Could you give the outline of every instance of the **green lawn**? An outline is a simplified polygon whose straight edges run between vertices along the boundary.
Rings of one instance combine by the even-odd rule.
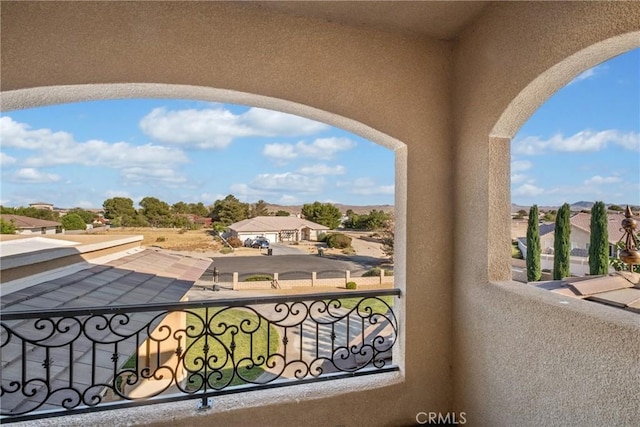
[[[248,380],[252,380],[260,376],[265,370],[260,366],[252,366],[251,360],[239,361],[244,358],[250,358],[257,363],[262,362],[262,367],[269,354],[277,352],[280,342],[280,338],[275,328],[271,325],[269,337],[269,353],[267,353],[267,323],[249,310],[238,308],[229,308],[225,309],[209,309],[209,318],[213,317],[213,321],[209,323],[215,336],[192,338],[188,338],[186,347],[187,353],[185,362],[188,369],[200,373],[188,375],[188,389],[198,389],[202,383],[202,377],[198,374],[204,374],[203,360],[205,343],[209,345],[207,375],[213,370],[220,370],[220,373],[215,373],[209,377],[210,384],[215,388],[220,388],[226,385],[238,385],[246,383],[238,374]],[[202,323],[196,315],[205,317],[205,309],[190,310],[195,314],[187,313],[187,325],[195,326],[195,331],[200,332],[202,328]],[[233,367],[234,363],[229,352],[235,331],[235,346],[233,358],[238,365],[237,373],[233,379],[234,372]],[[212,313],[217,313],[214,318]]]

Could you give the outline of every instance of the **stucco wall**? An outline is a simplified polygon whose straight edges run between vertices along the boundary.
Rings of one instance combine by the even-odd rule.
[[[195,98],[248,103],[324,120],[396,150],[396,285],[402,289],[401,329],[401,373],[384,375],[217,399],[214,411],[197,413],[192,402],[102,414],[107,421],[148,422],[176,425],[210,425],[246,425],[259,420],[264,425],[413,425],[419,411],[466,410],[470,425],[606,424],[609,419],[629,421],[638,392],[637,319],[610,312],[594,317],[582,300],[570,309],[546,292],[524,290],[511,283],[489,284],[489,280],[509,280],[509,138],[540,102],[582,70],[608,57],[619,47],[593,51],[540,80],[541,73],[595,43],[638,28],[639,3],[543,3],[509,2],[494,4],[453,43],[278,14],[245,5],[207,2],[156,3],[74,2],[66,3],[2,2],[2,91],[4,109],[81,99],[143,96]]]
[[[277,390],[264,408],[248,408],[257,402],[255,397],[232,396],[231,413],[208,415],[212,425],[243,425],[259,420],[266,425],[396,425],[413,423],[416,412],[449,407],[453,403],[450,358],[452,266],[451,232],[454,219],[442,213],[453,211],[453,180],[450,108],[451,43],[277,14],[238,4],[211,2],[142,2],[2,3],[2,91],[49,86],[56,87],[4,94],[4,108],[92,98],[129,97],[139,94],[149,97],[187,97],[249,103],[320,119],[396,150],[397,259],[394,278],[404,292],[406,309],[399,312],[402,330],[400,358],[402,373],[317,385],[311,393]],[[170,424],[192,425],[195,409]],[[157,408],[141,420],[167,419]],[[113,83],[123,86],[61,87],[65,85],[96,85]],[[411,189],[412,197],[405,202],[406,189]],[[135,83],[153,83],[142,87]]]
[[[638,420],[637,397],[640,393],[640,320],[637,315],[585,301],[569,301],[546,291],[527,288],[515,283],[490,283],[491,280],[509,280],[509,234],[503,228],[509,221],[509,140],[533,111],[553,93],[582,71],[608,58],[640,44],[640,4],[577,2],[515,3],[489,5],[478,20],[465,31],[455,50],[455,79],[454,112],[456,135],[456,206],[455,245],[457,253],[489,255],[466,258],[466,262],[457,264],[454,297],[454,344],[455,408],[466,412],[471,425],[511,426],[558,425],[634,425]]]

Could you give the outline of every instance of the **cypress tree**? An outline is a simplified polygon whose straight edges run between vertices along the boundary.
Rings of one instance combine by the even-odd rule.
[[[541,277],[541,260],[540,262],[541,249],[539,231],[539,214],[537,205],[533,205],[530,209],[529,214],[526,238],[527,250],[526,257],[527,279],[528,282],[539,281]]]
[[[589,266],[591,275],[602,275],[607,274],[609,261],[608,252],[608,233],[606,207],[602,201],[594,203],[591,213],[589,257]]]
[[[570,224],[569,220],[570,212],[570,207],[566,202],[558,211],[556,218],[554,234],[554,259],[553,280],[559,280],[570,275]]]

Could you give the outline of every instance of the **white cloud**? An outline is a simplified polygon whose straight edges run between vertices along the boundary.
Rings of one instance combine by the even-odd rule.
[[[516,172],[522,172],[528,170],[532,168],[532,162],[525,160],[511,160],[511,183],[514,184],[524,182],[528,177],[528,175],[521,173]]]
[[[316,193],[321,191],[324,185],[325,181],[323,177],[312,177],[288,172],[280,174],[260,174],[251,182],[250,187],[254,189],[270,191],[287,191],[305,193]]]
[[[328,129],[328,125],[305,118],[276,111],[252,107],[247,112],[237,116],[240,118],[240,122],[264,136],[290,136],[313,135]]]
[[[525,181],[528,177],[526,174],[512,174],[511,177],[511,183],[514,184],[520,183]]]
[[[295,144],[278,143],[270,144],[266,144],[262,154],[281,164],[285,163],[289,160],[300,157],[305,157],[326,160],[330,160],[338,152],[352,149],[356,146],[356,142],[348,138],[330,137],[332,138],[319,138],[310,143],[302,141]]]
[[[346,168],[340,165],[332,166],[334,167],[324,164],[318,164],[314,165],[302,167],[298,169],[298,173],[309,175],[344,175],[346,172]]]
[[[543,193],[544,191],[543,189],[536,186],[530,183],[527,183],[520,186],[513,191],[512,195],[517,196],[537,196]]]
[[[525,160],[519,160],[517,161],[512,161],[511,164],[511,172],[519,172],[531,169],[532,165],[532,162]]]
[[[603,177],[598,175],[596,175],[584,181],[585,186],[586,185],[592,185],[607,184],[616,183],[621,181],[621,178],[616,176]]]
[[[133,198],[130,193],[126,191],[116,190],[106,190],[104,194],[105,199],[113,198],[118,197],[122,197],[129,198],[133,199]]]
[[[568,83],[567,86],[578,82],[584,80],[589,79],[601,74],[606,70],[607,66],[605,65],[598,65],[587,70],[581,73]]]
[[[624,133],[617,130],[608,130],[597,132],[589,130],[584,130],[569,137],[565,137],[561,134],[557,134],[546,140],[536,137],[527,137],[523,139],[514,141],[514,153],[524,155],[536,155],[543,154],[547,152],[594,152],[599,151],[605,148],[610,144],[614,144],[628,150],[640,152],[640,133],[636,132],[630,132]]]
[[[259,199],[263,199],[272,195],[269,191],[258,190],[251,188],[248,184],[242,183],[237,183],[230,186],[230,192],[240,200],[244,202],[249,202],[254,201]],[[221,199],[225,197],[223,197],[216,199]]]
[[[150,144],[142,145],[132,145],[126,142],[109,143],[101,140],[91,140],[84,142],[76,142],[72,135],[66,132],[54,132],[49,129],[30,129],[29,125],[17,122],[7,116],[0,118],[0,131],[2,135],[2,142],[4,146],[36,151],[37,155],[25,159],[23,163],[30,171],[36,168],[57,165],[73,165],[96,166],[120,169],[122,175],[125,180],[144,177],[157,178],[161,181],[175,183],[184,182],[184,178],[178,178],[173,171],[170,171],[171,167],[188,161],[187,157],[182,150]]]
[[[159,141],[178,144],[191,145],[199,148],[222,149],[226,147],[236,138],[254,136],[260,137],[293,136],[312,135],[329,128],[327,125],[304,118],[284,113],[254,107],[241,114],[235,114],[219,106],[218,108],[192,109],[170,111],[164,108],[157,108],[152,111],[140,121],[140,128],[146,134]]]
[[[372,187],[366,188],[362,188],[356,187],[351,190],[350,193],[363,195],[393,195],[395,191],[395,185],[384,185],[382,186]]]
[[[6,166],[14,164],[17,162],[17,159],[8,155],[4,153],[0,152],[0,166]]]
[[[2,142],[3,146],[32,150],[43,149],[43,145],[51,147],[63,148],[73,143],[73,139],[72,135],[66,132],[54,132],[48,129],[41,129],[31,130],[29,125],[17,122],[8,116],[0,117],[0,133],[2,136]]]
[[[200,194],[198,201],[202,201],[205,206],[207,206],[211,205],[217,200],[222,200],[227,195],[223,195],[219,193],[214,195],[213,193],[212,193],[205,192]]]
[[[15,173],[12,178],[12,181],[22,183],[45,183],[56,182],[60,180],[60,176],[56,174],[46,173],[41,172],[33,168],[22,168]]]
[[[378,186],[373,179],[366,177],[361,178],[358,178],[352,181],[341,181],[336,183],[336,186],[340,188],[348,188],[347,192],[351,194],[366,195],[393,195],[395,191],[395,185],[384,185]]]
[[[132,168],[126,168],[121,171],[122,177],[126,180],[128,184],[142,183],[147,184],[154,184],[158,183],[169,184],[183,184],[187,182],[187,179],[183,176],[177,174],[172,169],[166,168],[150,168],[134,167]]]
[[[278,163],[282,164],[286,164],[286,162],[295,158],[298,156],[293,145],[291,144],[275,143],[270,144],[266,144],[263,150],[263,155],[277,161]]]
[[[296,194],[316,194],[321,192],[325,184],[325,180],[323,176],[314,177],[289,172],[278,174],[259,174],[249,183],[237,183],[230,186],[230,192],[243,201],[254,201],[259,199],[272,200],[277,197],[281,198],[280,203],[284,203],[282,195],[285,191],[293,204],[293,199],[298,200]]]
[[[321,138],[314,140],[310,145],[303,142],[297,142],[296,147],[301,156],[325,159],[330,159],[338,152],[353,149],[356,145],[356,143],[348,138],[330,137],[332,138]]]
[[[109,143],[99,140],[90,140],[82,143],[75,141],[71,134],[64,132],[54,132],[49,129],[38,129],[32,130],[29,125],[17,122],[6,116],[0,118],[0,132],[2,136],[2,142],[4,146],[38,151],[39,155],[25,159],[24,165],[32,168],[56,165],[70,165],[99,166],[119,169],[137,167],[152,168],[164,168],[187,162],[188,159],[182,150],[149,144],[137,146],[125,142]]]

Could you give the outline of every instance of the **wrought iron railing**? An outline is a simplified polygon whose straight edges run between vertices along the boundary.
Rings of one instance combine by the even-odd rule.
[[[400,297],[399,289],[213,300],[160,304],[12,312],[1,312],[2,384],[0,398],[3,422],[17,421],[147,404],[198,398],[202,406],[207,406],[213,396],[263,388],[284,386],[399,369],[392,359],[392,350],[398,335],[398,323],[394,310],[394,297]]]

